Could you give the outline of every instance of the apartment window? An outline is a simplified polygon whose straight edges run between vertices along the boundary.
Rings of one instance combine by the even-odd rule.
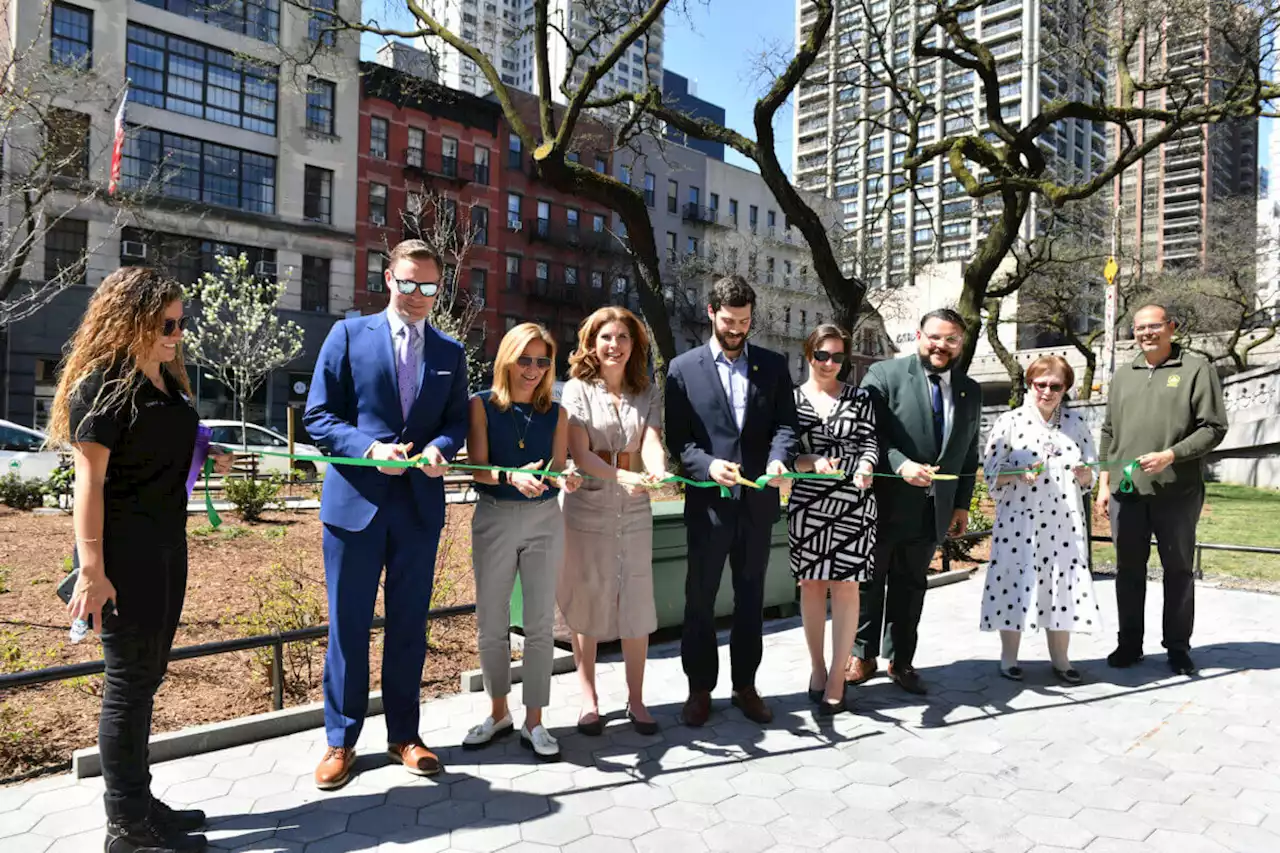
[[[699,187],[690,185],[688,188],[688,199],[689,203],[696,206],[700,205],[700,191]]]
[[[235,3],[191,2],[191,0],[140,0],[143,4],[169,11],[187,18],[208,23],[231,32],[239,33],[274,44],[278,43],[280,27],[280,0],[247,0]],[[315,0],[314,6],[325,6],[326,0]],[[331,4],[337,0],[327,0]]]
[[[567,162],[575,163],[579,163],[581,158],[579,152],[575,151],[571,151],[566,154],[566,158]]]
[[[607,163],[605,159],[597,156],[594,161],[595,171],[602,174],[607,174]]]
[[[470,215],[473,235],[473,240],[475,245],[488,245],[489,208],[483,207],[477,207],[471,207]]]
[[[571,298],[575,297],[579,280],[578,276],[579,272],[577,267],[569,266],[564,267],[564,275],[565,293],[566,297]]]
[[[592,222],[593,232],[599,234],[605,233],[605,219],[603,215],[598,215],[593,215]]]
[[[483,185],[487,185],[489,181],[490,150],[484,147],[476,146],[474,150],[474,179],[476,183]]]
[[[651,208],[655,206],[656,200],[656,177],[651,173],[644,174],[644,197],[646,205]]]
[[[668,260],[675,260],[677,253],[677,247],[678,237],[675,232],[666,232],[666,252]]]
[[[47,150],[48,158],[47,168],[50,173],[70,178],[87,178],[88,172],[90,129],[90,119],[88,115],[52,107],[48,114],[49,125]]]
[[[448,137],[442,137],[442,171],[446,176],[455,177],[458,175],[458,143],[457,139]]]
[[[255,63],[233,53],[134,24],[127,26],[126,74],[130,82],[129,97],[132,101],[161,109],[273,136],[277,131],[278,70],[275,66]],[[308,123],[312,119],[308,94]]]
[[[738,214],[739,208],[737,199],[729,199],[729,215],[732,225],[736,228],[738,225]]]
[[[667,209],[668,213],[678,213],[678,181],[668,179]]]
[[[379,183],[369,183],[369,222],[377,226],[385,225],[387,221],[387,185]]]
[[[717,213],[719,208],[719,195],[716,193],[709,193],[709,208],[713,215]]]
[[[592,271],[590,274],[591,286],[594,291],[602,291],[604,286],[603,281],[603,272],[597,271]]]
[[[808,327],[807,318],[807,310],[801,309],[799,313],[800,321],[800,325],[803,329]]]
[[[519,136],[515,134],[510,134],[508,144],[508,167],[514,169],[522,168],[522,142]]]
[[[370,117],[370,147],[369,152],[372,157],[384,160],[388,158],[389,144],[389,123],[387,119],[380,117]]]
[[[518,290],[520,285],[520,273],[521,257],[514,255],[508,255],[506,258],[506,284],[507,290],[511,291]]]
[[[302,261],[301,306],[304,312],[327,313],[329,309],[330,277],[330,259],[303,255]]]
[[[483,269],[473,268],[470,272],[470,278],[469,291],[472,298],[482,303],[486,299],[487,283],[487,271]]]
[[[46,231],[44,239],[45,247],[44,278],[51,282],[61,274],[67,277],[58,281],[74,284],[84,284],[86,279],[85,272],[88,236],[87,221],[63,218],[53,223]]]
[[[333,171],[309,165],[304,170],[304,218],[328,224],[332,221],[332,199]]]
[[[334,132],[334,109],[336,88],[335,83],[310,76],[308,80],[307,105],[307,129],[332,136]],[[385,120],[371,118],[371,134],[376,133],[376,124],[381,121],[385,132]],[[371,150],[376,150],[376,142],[371,141]],[[385,158],[385,137],[382,155],[374,154]]]
[[[699,249],[699,240],[694,237],[688,237],[687,239],[686,254],[693,256],[697,256]]]
[[[753,234],[756,233],[758,226],[758,207],[752,204],[749,208],[749,226],[750,230]]]
[[[549,280],[549,262],[538,260],[535,265],[535,276],[537,281],[541,288],[541,292],[546,293]]]
[[[425,132],[422,128],[408,127],[408,146],[405,153],[405,160],[407,165],[419,168],[424,166],[425,142]]]
[[[536,211],[535,232],[538,237],[546,238],[550,236],[550,203],[545,201],[539,200],[536,204]]]
[[[385,271],[387,267],[387,259],[382,253],[371,250],[366,253],[366,290],[370,292],[383,292],[385,288]]]
[[[50,47],[50,60],[54,65],[87,69],[92,67],[93,11],[61,3],[54,3],[52,7],[52,35]]]
[[[630,167],[623,164],[620,168],[620,181],[630,187],[632,176]]]
[[[508,230],[515,231],[520,230],[521,226],[521,196],[517,194],[508,194],[507,209],[507,216]]]
[[[776,212],[772,210],[768,210],[766,214],[766,223],[770,233],[772,234],[776,227]]]
[[[141,189],[152,182],[158,182],[161,194],[169,197],[220,205],[257,213],[271,214],[275,212],[276,161],[273,157],[157,130],[131,128],[126,138],[122,159],[122,179],[126,189]]]
[[[332,47],[336,45],[337,29],[332,13],[336,12],[337,0],[311,0],[308,4],[311,10],[308,21],[308,41],[327,47]]]
[[[577,209],[569,208],[566,211],[566,220],[568,228],[572,237],[576,237],[579,231],[580,221],[580,214]]]

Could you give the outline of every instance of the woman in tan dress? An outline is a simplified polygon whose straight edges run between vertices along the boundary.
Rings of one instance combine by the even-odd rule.
[[[640,734],[655,734],[658,726],[643,703],[643,680],[649,634],[657,628],[652,575],[652,519],[648,489],[666,477],[666,455],[661,434],[661,400],[648,375],[648,336],[641,322],[625,308],[607,307],[597,310],[580,325],[578,347],[570,359],[572,376],[563,389],[561,403],[569,418],[569,448],[578,470],[586,476],[578,492],[562,495],[565,526],[564,563],[557,590],[557,602],[573,635],[573,647],[584,698],[577,730],[593,736],[603,732],[595,680],[595,667],[598,641],[621,638],[628,690],[627,717]]]

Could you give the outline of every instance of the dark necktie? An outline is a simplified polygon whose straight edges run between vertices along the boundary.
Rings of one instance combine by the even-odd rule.
[[[944,410],[941,386],[941,376],[937,374],[930,374],[929,376],[933,422],[933,431],[936,444],[940,456],[943,448],[944,426]]]

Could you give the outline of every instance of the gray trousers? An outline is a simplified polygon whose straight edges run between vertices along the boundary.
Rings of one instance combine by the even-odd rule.
[[[525,643],[523,657],[523,702],[526,708],[542,708],[548,706],[553,659],[553,634],[556,585],[562,562],[564,534],[562,513],[556,499],[533,502],[497,499],[481,494],[477,502],[472,523],[473,572],[475,576],[479,651],[485,691],[495,699],[510,694],[510,602],[517,572],[521,581]]]
[[[1162,567],[1164,595],[1163,608],[1163,645],[1170,651],[1189,651],[1194,621],[1194,556],[1197,524],[1206,493],[1202,488],[1180,494],[1152,496],[1134,495],[1112,495],[1110,515],[1117,560],[1116,589],[1120,646],[1140,651],[1143,645],[1147,567],[1154,535]]]

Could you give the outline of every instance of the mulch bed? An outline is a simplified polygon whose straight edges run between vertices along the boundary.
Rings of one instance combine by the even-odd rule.
[[[188,523],[190,564],[187,598],[175,646],[185,646],[327,622],[320,523],[313,512],[269,513],[259,523],[247,524],[230,512],[217,532],[210,531],[203,516],[191,516]],[[11,672],[99,659],[102,647],[91,638],[74,645],[67,640],[68,619],[54,591],[68,570],[73,531],[70,515],[34,515],[0,507],[0,672]],[[40,768],[67,764],[73,750],[95,744],[102,678],[97,676],[7,692],[0,700],[0,780]],[[153,730],[162,732],[271,710],[270,653],[233,653],[174,663],[158,696]],[[422,682],[423,698],[457,691],[460,672],[478,667],[475,617],[467,615],[431,622],[430,649]],[[434,608],[475,602],[470,556],[470,505],[450,506],[437,564]],[[285,666],[287,706],[320,700],[325,642],[290,647]],[[376,689],[380,679],[381,633],[371,640],[371,686]]]

